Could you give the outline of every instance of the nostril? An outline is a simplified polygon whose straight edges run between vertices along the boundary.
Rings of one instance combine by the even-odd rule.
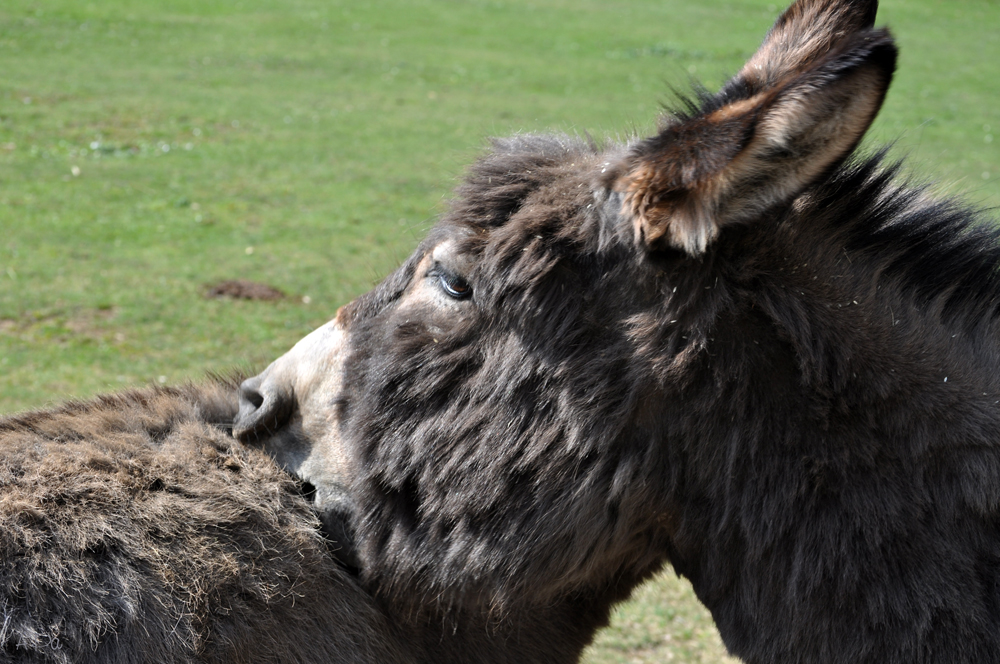
[[[245,420],[253,415],[253,413],[262,407],[266,399],[259,389],[262,381],[260,376],[256,376],[246,380],[240,385],[239,392],[239,413],[238,420]]]
[[[242,382],[239,391],[239,410],[233,425],[233,436],[244,442],[260,439],[275,433],[287,422],[292,410],[292,400],[277,390],[265,389],[260,375]]]
[[[260,408],[264,402],[264,397],[254,389],[248,388],[246,386],[246,382],[241,387],[241,391],[240,395],[241,401],[246,400],[254,408]]]

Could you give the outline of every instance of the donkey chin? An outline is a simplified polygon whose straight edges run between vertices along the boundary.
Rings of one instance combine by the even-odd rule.
[[[304,494],[313,501],[337,559],[349,568],[359,568],[357,553],[354,545],[352,524],[354,505],[349,492],[351,465],[342,445],[336,420],[338,409],[328,407],[336,401],[341,388],[341,367],[346,335],[338,317],[312,332],[258,375],[243,382],[240,387],[239,410],[233,426],[233,434],[243,443],[260,446],[291,474],[301,480]]]

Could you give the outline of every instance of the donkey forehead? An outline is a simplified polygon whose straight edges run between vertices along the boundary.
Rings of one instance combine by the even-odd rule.
[[[483,233],[470,228],[457,227],[450,230],[450,234],[435,238],[430,242],[426,242],[417,250],[412,271],[409,276],[411,282],[405,291],[410,291],[414,288],[413,280],[421,278],[439,269],[461,276],[469,276],[475,269],[479,261],[481,242],[475,242],[476,236]]]
[[[483,228],[505,226],[530,200],[536,203],[565,203],[565,195],[550,196],[545,202],[545,193],[562,194],[563,185],[573,182],[571,188],[576,189],[582,180],[586,181],[585,188],[597,181],[601,172],[602,151],[592,143],[561,135],[522,135],[494,141],[493,148],[474,163],[458,188],[445,219],[455,223],[466,223]]]

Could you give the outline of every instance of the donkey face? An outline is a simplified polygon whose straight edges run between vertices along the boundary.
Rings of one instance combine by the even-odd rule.
[[[316,487],[317,507],[331,513],[328,526],[351,511],[362,568],[381,580],[406,579],[439,597],[460,579],[462,601],[497,603],[522,594],[526,577],[550,579],[537,595],[557,596],[599,567],[630,565],[629,575],[646,574],[663,556],[645,540],[655,536],[657,515],[636,509],[651,496],[632,481],[648,452],[650,431],[639,433],[651,391],[650,376],[629,367],[632,341],[622,322],[655,300],[658,281],[628,294],[604,286],[605,279],[634,283],[632,272],[649,270],[636,262],[630,235],[606,237],[612,245],[596,253],[578,251],[579,243],[598,244],[609,217],[618,217],[622,197],[598,190],[604,156],[585,145],[563,139],[527,137],[496,145],[496,152],[481,163],[468,187],[480,190],[460,201],[404,266],[377,288],[341,310],[335,320],[310,335],[243,388],[244,402],[235,433],[248,441],[257,438],[290,470]],[[564,542],[558,549],[549,546],[552,536]]]
[[[499,142],[475,165],[448,213],[402,267],[245,384],[235,435],[259,443],[302,480],[312,485],[333,537],[358,544],[356,563],[383,592],[430,598],[447,606],[509,608],[525,603],[552,603],[568,597],[620,597],[675,550],[676,492],[688,481],[683,439],[672,434],[672,419],[689,408],[692,386],[714,337],[749,332],[720,328],[720,312],[732,308],[737,295],[730,282],[752,257],[735,252],[756,229],[766,228],[834,170],[856,146],[883,102],[897,53],[887,32],[872,30],[876,2],[800,0],[783,15],[745,68],[696,112],[668,117],[657,136],[603,149],[564,137],[523,136]]]

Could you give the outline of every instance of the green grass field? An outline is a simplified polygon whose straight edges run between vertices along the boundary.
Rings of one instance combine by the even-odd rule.
[[[783,6],[765,1],[595,1],[378,0],[367,4],[334,0],[243,1],[5,0],[0,10],[0,414],[149,382],[175,383],[236,366],[260,368],[399,263],[432,223],[464,167],[493,136],[519,131],[555,130],[611,139],[653,129],[659,106],[694,76],[713,89],[742,64]],[[883,3],[878,23],[892,26],[901,47],[900,69],[869,143],[895,141],[895,154],[908,156],[911,172],[982,206],[1000,206],[1000,5],[994,0],[892,0]],[[588,654],[587,662],[726,661],[709,618],[685,585],[667,573],[622,608]],[[275,303],[204,298],[207,284],[237,277],[277,286],[291,296]]]

